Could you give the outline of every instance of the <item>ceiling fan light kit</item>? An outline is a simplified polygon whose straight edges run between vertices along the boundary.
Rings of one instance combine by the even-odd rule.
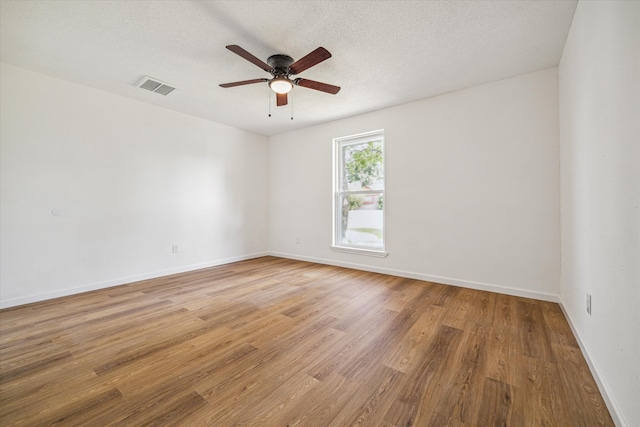
[[[291,91],[293,87],[293,82],[285,77],[277,77],[273,79],[269,82],[270,88],[275,92],[279,94],[285,94]]]
[[[266,63],[261,60],[239,46],[235,45],[230,45],[225,47],[257,66],[270,73],[274,77],[270,79],[263,78],[220,84],[221,87],[226,88],[249,84],[268,82],[269,86],[276,94],[276,105],[279,106],[287,105],[288,101],[287,94],[292,90],[294,85],[308,88],[331,94],[337,94],[341,87],[306,79],[298,78],[291,80],[291,75],[298,74],[307,69],[331,57],[331,55],[325,48],[320,47],[297,61],[294,61],[290,56],[281,54],[273,55],[268,58]]]

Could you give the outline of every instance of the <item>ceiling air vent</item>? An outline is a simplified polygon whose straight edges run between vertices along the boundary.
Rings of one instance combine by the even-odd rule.
[[[135,86],[140,88],[166,96],[175,90],[175,87],[170,86],[163,82],[148,76],[144,76]]]

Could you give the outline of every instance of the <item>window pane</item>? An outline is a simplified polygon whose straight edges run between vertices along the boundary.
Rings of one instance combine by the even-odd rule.
[[[386,256],[384,240],[384,131],[380,130],[361,134],[334,139],[334,231],[332,243],[336,250],[347,249],[356,253],[360,250],[367,255]]]
[[[340,243],[344,245],[353,245],[370,248],[383,248],[383,193],[355,194],[343,194],[340,201],[341,211],[341,218]]]
[[[342,161],[342,179],[340,184],[343,190],[380,190],[384,189],[382,141],[381,140],[354,144],[344,144],[341,149]]]

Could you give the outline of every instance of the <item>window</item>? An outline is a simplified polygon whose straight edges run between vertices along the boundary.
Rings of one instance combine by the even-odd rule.
[[[334,139],[334,179],[333,224],[333,249],[386,257],[384,239],[384,130],[367,133]]]

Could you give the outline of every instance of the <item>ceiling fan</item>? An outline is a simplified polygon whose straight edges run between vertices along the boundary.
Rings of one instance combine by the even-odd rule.
[[[268,58],[266,63],[261,60],[237,45],[228,45],[226,48],[257,66],[270,73],[274,77],[270,79],[263,78],[220,84],[221,87],[226,88],[257,83],[268,82],[269,86],[276,94],[276,106],[283,106],[288,104],[288,94],[294,85],[308,88],[332,94],[337,94],[341,88],[337,86],[302,78],[296,78],[292,79],[291,76],[298,74],[331,57],[331,55],[325,48],[320,47],[295,62],[290,56],[281,54],[273,55]]]

